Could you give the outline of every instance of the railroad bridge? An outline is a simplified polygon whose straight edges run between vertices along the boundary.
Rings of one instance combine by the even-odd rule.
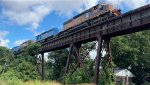
[[[70,59],[73,51],[76,53],[76,57],[80,65],[83,66],[82,60],[80,56],[80,48],[81,44],[88,42],[94,41],[98,41],[97,56],[96,56],[94,76],[93,82],[96,84],[98,83],[99,69],[101,57],[101,52],[103,48],[106,49],[106,52],[109,56],[110,61],[112,56],[111,57],[110,43],[110,39],[115,36],[118,36],[127,34],[141,31],[150,29],[150,4],[145,6],[144,6],[128,12],[123,14],[119,16],[114,17],[101,22],[98,21],[94,23],[93,24],[92,26],[84,28],[68,33],[67,33],[67,29],[65,32],[68,34],[66,34],[59,36],[59,35],[49,40],[40,42],[42,45],[42,53],[41,51],[42,57],[42,79],[44,79],[44,53],[47,52],[58,50],[70,47],[70,52],[69,52],[67,61],[65,69],[65,74],[67,73],[69,64],[70,63]],[[103,45],[105,44],[106,46],[104,47]]]

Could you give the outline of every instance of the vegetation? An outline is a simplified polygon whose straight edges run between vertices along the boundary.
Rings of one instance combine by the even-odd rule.
[[[20,80],[11,80],[3,81],[5,80],[0,80],[0,85],[62,85],[62,84],[55,81],[53,81],[47,82],[49,81],[45,82],[38,81],[36,80],[37,81],[32,81],[24,82]]]
[[[90,56],[88,53],[92,50],[96,48],[95,46],[95,42],[90,42],[92,43],[88,43],[81,46],[81,56],[84,61],[83,61],[86,68],[77,68],[74,72],[74,66],[75,68],[77,64],[76,59],[73,55],[72,58],[72,62],[70,65],[68,73],[64,78],[64,75],[63,75],[66,62],[68,54],[68,49],[66,49],[50,52],[47,61],[45,61],[45,72],[46,81],[44,82],[40,81],[41,77],[41,56],[37,55],[40,53],[41,49],[41,45],[37,43],[31,44],[27,47],[22,49],[21,53],[17,55],[14,55],[9,49],[4,47],[0,47],[0,85],[53,85],[61,85],[59,82],[71,84],[78,83],[78,84],[85,83],[91,83],[94,75],[94,60],[90,58]],[[133,82],[137,85],[149,85],[150,79],[150,31],[143,31],[145,32],[140,32],[128,35],[113,38],[111,41],[113,61],[115,61],[106,66],[107,62],[104,56],[101,63],[102,68],[99,81],[100,85],[114,85],[114,77],[113,68],[116,67],[129,69],[136,77],[135,77]],[[88,78],[86,72],[88,72]],[[56,80],[57,82],[54,81]]]
[[[147,81],[149,81],[150,83],[150,31],[146,31],[142,32],[134,33],[133,34],[122,36],[115,38],[112,39],[112,50],[114,51],[112,51],[114,59],[114,62],[118,67],[123,68],[129,69],[136,77],[135,76],[134,82],[139,85]]]

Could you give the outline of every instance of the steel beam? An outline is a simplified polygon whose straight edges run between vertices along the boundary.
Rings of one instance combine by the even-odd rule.
[[[80,49],[81,45],[79,46],[74,46],[74,51],[75,49],[76,56],[78,60],[79,66],[82,67],[83,67],[83,64],[80,53]]]
[[[111,49],[110,42],[110,38],[106,38],[105,43],[106,41],[106,44],[107,48],[106,46],[107,51],[106,51],[108,55],[108,61],[110,65],[112,61],[112,58]]]
[[[67,61],[65,69],[65,75],[64,75],[65,77],[69,69],[69,64],[71,64],[70,59],[71,61],[71,56],[75,55],[74,56],[76,57],[77,61],[77,65],[73,71],[74,72],[78,66],[79,66],[79,67],[84,69],[87,76],[87,78],[89,78],[89,74],[87,69],[85,67],[82,60],[80,53],[80,49],[81,45],[79,45],[71,44],[70,46],[70,50]],[[65,82],[64,81],[64,83],[65,83]]]
[[[102,43],[102,37],[98,37],[98,44],[97,53],[95,65],[94,78],[93,82],[96,84],[98,84],[99,70],[101,57]]]
[[[78,63],[81,69],[82,67],[85,71],[87,78],[89,78],[89,71],[88,70],[83,63],[83,59],[82,61],[81,56],[80,49],[81,45],[77,46],[74,46],[75,50],[77,56],[76,56],[78,60]]]
[[[42,68],[42,73],[41,80],[43,81],[45,79],[45,75],[44,62],[44,53],[40,54],[42,55],[42,66],[41,64]]]
[[[73,44],[70,45],[69,53],[66,64],[65,71],[65,75],[64,75],[65,77],[68,71],[70,61],[72,52],[73,50]]]

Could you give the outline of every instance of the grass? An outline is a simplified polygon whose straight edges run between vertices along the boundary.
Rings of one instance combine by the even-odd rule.
[[[43,82],[36,80],[37,81],[32,81],[24,82],[20,80],[10,80],[4,81],[6,80],[0,80],[0,85],[64,85],[60,83],[55,81],[49,81]],[[79,85],[95,85],[93,84],[76,84]],[[71,85],[70,83],[69,85]],[[74,85],[74,84],[73,83],[73,85]]]
[[[0,85],[62,85],[62,84],[55,81],[48,81],[44,82],[38,81],[32,81],[24,82],[20,80],[11,80],[3,81],[5,80],[0,80]]]

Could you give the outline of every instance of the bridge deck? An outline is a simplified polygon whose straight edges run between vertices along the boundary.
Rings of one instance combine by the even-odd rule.
[[[48,42],[41,42],[42,46],[42,52],[54,51],[55,50],[66,48],[70,46],[70,44],[75,43],[75,44],[88,42],[93,41],[97,39],[97,37],[101,36],[108,37],[106,36],[112,37],[126,34],[140,31],[150,29],[150,5],[149,5],[142,7],[131,11],[116,17],[112,18],[102,22],[99,22],[92,26],[75,31],[71,33],[65,34],[67,35],[58,36],[52,39],[47,41]]]

